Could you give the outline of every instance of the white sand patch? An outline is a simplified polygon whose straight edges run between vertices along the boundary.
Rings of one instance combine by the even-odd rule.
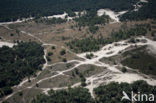
[[[155,54],[156,54],[156,41],[153,41],[149,39],[145,39],[147,40],[147,45],[148,45],[151,52]]]
[[[57,18],[66,19],[64,18],[68,15],[65,11],[63,14],[53,15],[54,16],[49,16],[46,18]]]
[[[119,16],[122,15],[128,11],[115,12],[109,9],[100,9],[97,11],[97,15],[100,16],[104,15],[104,14],[109,16],[110,18],[116,22],[119,22]]]
[[[147,79],[143,77],[138,74],[124,73],[120,74],[116,74],[112,80],[110,80],[110,82],[113,81],[117,82],[122,83],[122,82],[131,83],[135,81],[142,80],[146,81],[149,85],[151,85],[155,86],[156,84],[156,80],[152,79]]]
[[[4,25],[11,24],[19,23],[23,22],[34,19],[35,18],[32,17],[28,18],[24,18],[21,20],[18,19],[17,21],[5,22],[0,22],[0,25]]]
[[[0,47],[6,46],[11,47],[12,47],[17,44],[6,42],[4,42],[0,41]]]

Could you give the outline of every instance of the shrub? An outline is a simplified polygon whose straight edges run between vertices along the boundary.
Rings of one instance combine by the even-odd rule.
[[[47,56],[46,59],[47,57],[47,61],[51,61],[51,58]]]
[[[122,69],[123,74],[124,73],[128,72],[127,71],[127,70],[124,66]]]
[[[65,55],[66,53],[65,49],[64,49],[60,51],[60,55]]]
[[[54,46],[51,47],[52,51],[53,50],[57,48]]]
[[[12,34],[11,32],[10,36],[14,36],[13,32]]]
[[[62,59],[63,62],[67,62],[67,59],[65,58]]]
[[[48,56],[52,56],[53,54],[53,52],[48,52]]]

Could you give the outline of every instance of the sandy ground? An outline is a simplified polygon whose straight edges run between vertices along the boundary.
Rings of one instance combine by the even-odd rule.
[[[128,47],[136,45],[148,45],[152,47],[152,51],[154,49],[155,51],[156,47],[156,42],[151,40],[144,37],[140,37],[137,39],[145,39],[148,41],[145,43],[140,42],[135,44],[127,43],[127,40],[123,41],[117,42],[118,45],[115,45],[116,43],[109,44],[105,46],[98,51],[96,52],[92,52],[94,55],[95,56],[91,59],[87,59],[86,56],[89,52],[78,54],[74,54],[77,56],[81,58],[83,58],[83,60],[77,60],[67,61],[70,62],[78,62],[75,66],[69,69],[62,71],[60,71],[55,75],[48,77],[42,79],[31,85],[32,86],[25,87],[25,89],[35,88],[36,83],[40,84],[41,83],[44,81],[55,78],[56,77],[62,75],[66,75],[63,73],[73,70],[78,67],[85,64],[85,65],[90,64],[97,66],[104,67],[106,67],[108,71],[109,72],[105,71],[99,74],[94,75],[85,79],[87,80],[86,83],[89,84],[85,87],[88,88],[93,98],[94,98],[94,96],[93,89],[104,83],[105,84],[107,84],[113,81],[118,82],[125,82],[130,83],[134,81],[140,80],[144,80],[147,81],[148,84],[152,85],[156,85],[156,81],[149,77],[150,78],[146,78],[139,74],[135,73],[122,73],[118,68],[117,70],[116,65],[111,65],[100,62],[100,58],[101,59],[104,57],[110,57],[116,55],[118,55],[119,52],[127,49]],[[45,57],[46,55],[46,48],[44,57],[46,62],[43,67],[43,71],[47,66],[52,66],[50,65],[48,65],[47,61]],[[44,88],[40,88],[46,95],[47,93],[47,91],[50,90],[50,88]],[[8,96],[3,99],[5,100],[11,97],[16,93],[21,90],[19,88],[19,90]],[[28,80],[24,80],[24,81],[20,83],[17,87],[17,88],[23,86],[27,81]],[[51,89],[57,90],[63,89],[67,89],[67,87],[58,88],[56,87],[54,88],[52,88]],[[75,87],[80,85],[80,83],[76,83],[71,87]],[[49,45],[55,45],[53,44],[48,44]],[[47,44],[43,44],[43,45],[47,45]],[[51,64],[54,65],[56,64]]]
[[[115,12],[109,9],[100,9],[97,11],[97,15],[100,16],[104,15],[104,14],[109,16],[113,21],[114,19],[114,21],[110,23],[113,23],[119,22],[119,16],[122,15],[128,11]]]
[[[11,47],[12,47],[16,44],[7,42],[0,41],[0,47],[6,46]]]

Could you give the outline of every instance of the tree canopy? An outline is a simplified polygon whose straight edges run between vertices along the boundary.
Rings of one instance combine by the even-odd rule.
[[[33,17],[48,16],[57,14],[61,14],[65,12],[76,11],[80,11],[94,9],[99,10],[97,9],[105,8],[109,8],[113,10],[118,11],[132,9],[135,7],[133,6],[138,0],[117,0],[119,1],[113,0],[75,0],[37,0],[0,0],[0,22],[5,21],[9,21],[13,20],[14,21],[21,18],[26,18],[31,16]],[[70,13],[69,15],[71,16],[75,15]]]
[[[12,86],[19,84],[22,80],[24,78],[34,74],[37,70],[41,70],[43,62],[44,64],[45,62],[45,61],[43,57],[44,54],[43,47],[39,46],[41,45],[34,42],[29,42],[27,43],[20,43],[12,48],[6,47],[8,46],[2,46],[4,47],[0,48],[0,97],[1,97],[8,94],[12,92],[11,87]]]

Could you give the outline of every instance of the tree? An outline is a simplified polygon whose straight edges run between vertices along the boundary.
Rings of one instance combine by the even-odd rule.
[[[66,50],[64,49],[60,51],[60,55],[65,55],[66,54]]]
[[[53,54],[53,52],[48,52],[48,56],[52,56]]]
[[[123,67],[122,70],[123,73],[126,73],[127,71],[126,67]]]

